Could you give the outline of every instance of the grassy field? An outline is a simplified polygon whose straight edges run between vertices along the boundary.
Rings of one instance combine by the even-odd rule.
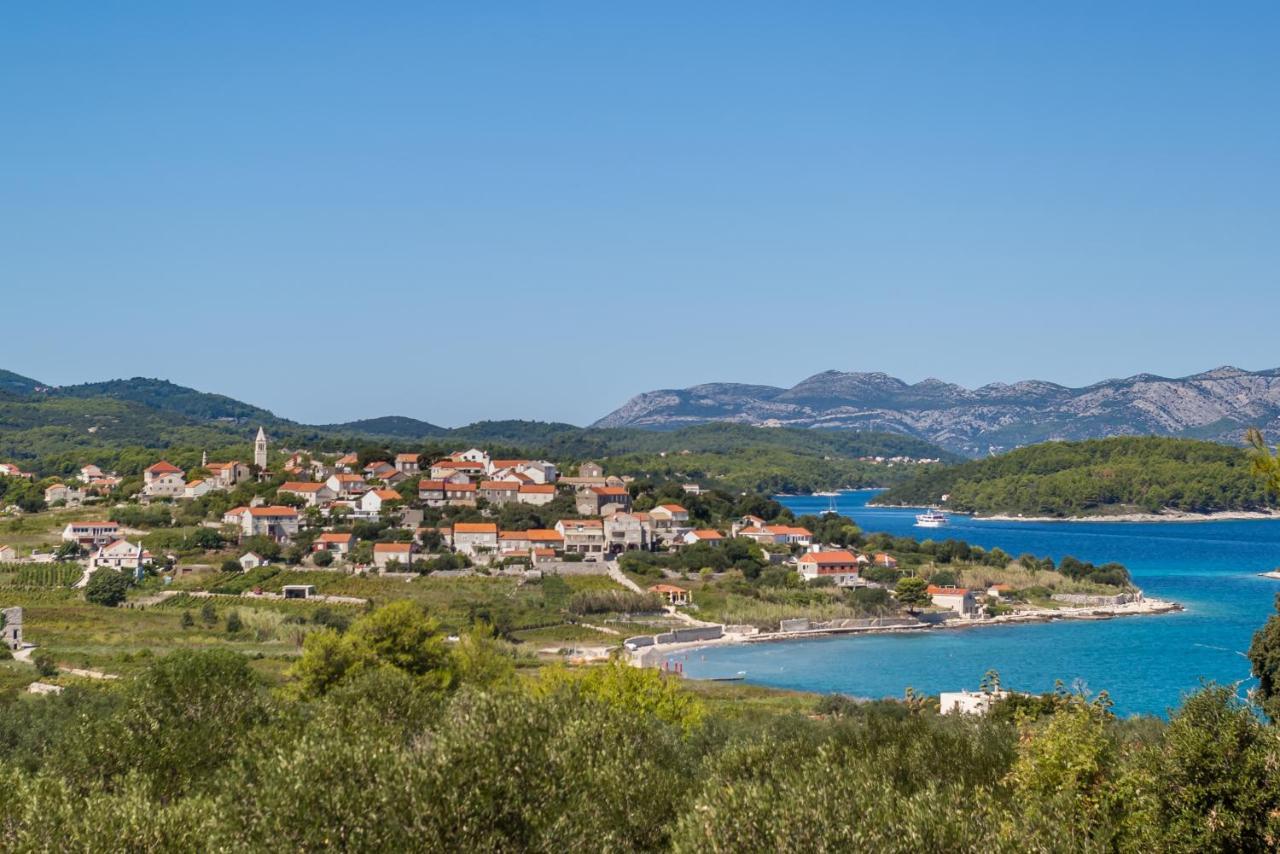
[[[280,677],[301,648],[307,634],[320,628],[325,613],[354,620],[365,606],[230,596],[202,597],[179,595],[156,602],[156,594],[162,591],[191,592],[224,589],[235,594],[258,587],[267,592],[279,592],[285,584],[313,584],[320,593],[364,598],[376,606],[405,598],[419,603],[450,633],[466,631],[479,619],[490,623],[516,641],[538,647],[587,643],[604,645],[620,642],[620,637],[580,626],[565,611],[574,592],[617,587],[608,576],[568,576],[536,581],[481,576],[458,578],[355,576],[340,572],[275,569],[247,573],[197,572],[180,575],[169,584],[152,577],[130,592],[127,606],[112,609],[89,604],[68,584],[80,575],[77,567],[0,567],[0,607],[23,606],[26,637],[62,665],[125,675],[152,658],[180,648],[230,647],[252,658],[255,668],[272,677]],[[234,610],[243,625],[239,632],[228,634],[225,621]],[[15,664],[14,677],[35,678],[31,667]],[[204,619],[206,605],[213,606],[213,618]],[[0,691],[6,688],[5,674],[0,671]],[[183,626],[184,612],[189,615],[193,625]]]
[[[55,549],[61,542],[60,533],[70,521],[106,520],[108,512],[107,508],[98,506],[76,508],[60,508],[37,513],[4,518],[0,523],[0,544],[12,546],[22,556],[34,549],[45,551]]]

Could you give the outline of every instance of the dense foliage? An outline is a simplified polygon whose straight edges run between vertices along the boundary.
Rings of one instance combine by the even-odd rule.
[[[481,851],[669,850],[685,852],[762,850],[989,851],[1273,851],[1280,838],[1280,745],[1276,730],[1224,688],[1209,686],[1172,713],[1169,722],[1114,719],[1106,701],[1060,692],[1005,701],[985,718],[939,716],[926,698],[864,704],[837,697],[752,707],[694,692],[655,671],[610,664],[576,672],[553,668],[520,680],[503,645],[473,633],[448,646],[427,617],[403,607],[369,614],[346,629],[311,633],[289,690],[269,692],[240,655],[226,650],[173,652],[120,683],[71,688],[59,696],[0,699],[0,845],[7,850],[300,850]]]
[[[948,496],[944,506],[958,512],[1064,517],[1136,511],[1157,512],[1167,508],[1194,513],[1263,509],[1275,505],[1263,482],[1250,476],[1250,458],[1243,450],[1209,442],[1151,437],[1122,437],[1081,442],[1053,442],[1022,448],[997,457],[946,468],[928,468],[919,472],[909,481],[888,490],[875,500],[884,504],[933,505]]]

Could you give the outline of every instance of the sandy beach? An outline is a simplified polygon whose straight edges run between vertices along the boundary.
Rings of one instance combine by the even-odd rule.
[[[1039,623],[1057,620],[1100,620],[1118,617],[1166,614],[1185,610],[1181,604],[1159,599],[1145,598],[1140,601],[1114,605],[1098,605],[1055,609],[1043,608],[1025,608],[1010,614],[979,620],[955,620],[929,625],[894,627],[823,628],[792,632],[761,632],[757,634],[727,634],[718,639],[659,645],[644,648],[633,654],[633,659],[652,656],[655,652],[664,655],[688,652],[709,647],[730,644],[773,642],[849,634],[897,634],[966,629],[979,629],[983,627],[1025,623]],[[1279,574],[1271,576],[1280,579]]]

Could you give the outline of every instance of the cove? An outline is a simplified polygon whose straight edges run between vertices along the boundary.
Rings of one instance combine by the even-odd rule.
[[[868,507],[873,491],[841,492],[835,506],[869,533],[881,531],[921,539],[960,539],[988,548],[999,547],[1014,555],[1030,552],[1058,560],[1067,554],[1098,563],[1114,560],[1127,565],[1137,585],[1150,596],[1181,602],[1186,612],[1098,621],[1071,621],[887,635],[850,636],[706,648],[679,655],[688,677],[721,677],[745,671],[747,681],[782,688],[874,698],[901,697],[907,686],[926,693],[976,688],[986,670],[997,669],[1006,688],[1034,692],[1051,690],[1056,680],[1111,694],[1117,714],[1163,714],[1206,681],[1252,687],[1246,653],[1252,635],[1271,613],[1280,582],[1256,575],[1280,565],[1280,522],[1272,520],[1184,522],[1019,522],[980,520],[956,515],[945,529],[922,529],[914,526],[915,509]],[[827,508],[830,498],[778,496],[778,500],[798,514],[818,514]]]

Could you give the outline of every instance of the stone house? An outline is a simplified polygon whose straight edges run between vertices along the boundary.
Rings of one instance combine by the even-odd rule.
[[[11,607],[0,610],[0,640],[9,650],[20,650],[23,645],[23,609],[19,607]]]

